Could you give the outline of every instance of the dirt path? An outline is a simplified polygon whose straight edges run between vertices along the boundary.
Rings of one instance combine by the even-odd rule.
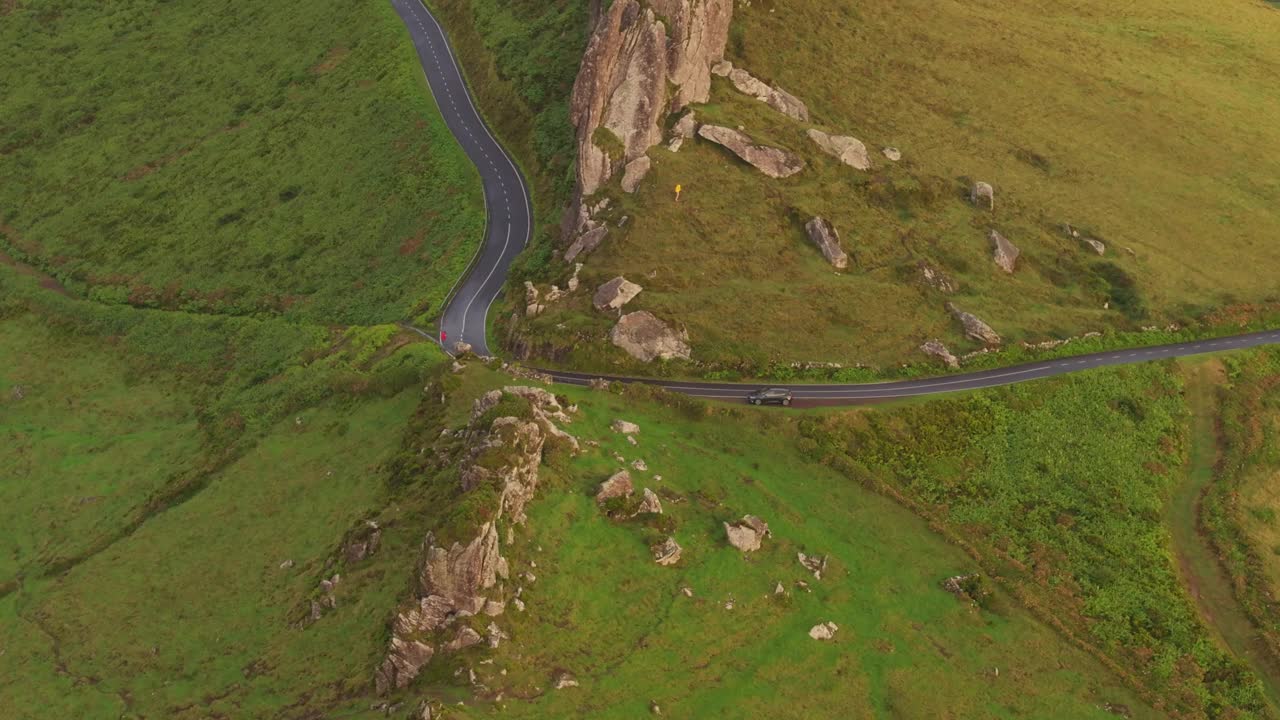
[[[1175,489],[1166,513],[1180,574],[1202,617],[1217,641],[1234,655],[1246,662],[1262,680],[1273,711],[1280,710],[1280,674],[1249,619],[1234,597],[1229,579],[1221,568],[1209,539],[1201,531],[1199,523],[1201,500],[1214,477],[1221,453],[1217,426],[1218,408],[1216,391],[1225,380],[1224,368],[1216,359],[1187,365],[1187,398],[1192,413],[1190,457],[1182,481]]]

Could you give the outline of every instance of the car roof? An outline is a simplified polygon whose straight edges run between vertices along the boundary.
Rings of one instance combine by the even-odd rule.
[[[783,388],[770,388],[760,391],[765,394],[786,394],[790,393],[790,390]]]

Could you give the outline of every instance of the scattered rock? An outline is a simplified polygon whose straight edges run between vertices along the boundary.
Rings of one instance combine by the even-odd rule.
[[[579,683],[573,675],[567,671],[562,670],[556,673],[553,677],[553,688],[558,690],[573,687],[578,687]]]
[[[1131,712],[1127,705],[1116,703],[1108,703],[1103,703],[1103,709],[1109,713],[1126,718],[1132,717]]]
[[[1100,241],[1093,238],[1086,237],[1082,238],[1082,242],[1095,252],[1098,255],[1104,255],[1106,251],[1106,245]]]
[[[500,646],[501,641],[509,639],[509,636],[495,623],[491,622],[486,629],[486,640],[489,648],[496,649]]]
[[[828,559],[826,555],[820,557],[807,555],[802,552],[798,552],[798,560],[803,567],[814,575],[815,579],[820,580],[827,567]]]
[[[695,136],[697,129],[697,123],[694,111],[689,110],[676,122],[672,129],[673,137],[680,139],[690,139]]]
[[[21,385],[13,385],[10,392],[10,398],[16,401],[24,399],[26,395],[26,389]]]
[[[675,153],[681,149],[685,141],[685,139],[681,137],[676,137],[671,139],[667,145],[667,148],[670,152]]]
[[[750,137],[739,131],[721,126],[703,125],[698,130],[699,136],[724,147],[767,176],[777,179],[789,177],[801,171],[805,166],[803,160],[788,151],[754,143]]]
[[[287,559],[279,564],[279,569],[291,569],[294,565],[294,561],[291,559]]]
[[[988,236],[993,245],[993,261],[1004,271],[1011,274],[1015,271],[1017,261],[1020,255],[1020,250],[997,230],[991,229]]]
[[[622,190],[627,193],[634,193],[643,179],[646,177],[652,166],[651,159],[647,156],[641,156],[628,163],[625,167],[621,183]]]
[[[838,233],[829,221],[820,217],[815,217],[806,224],[805,229],[809,240],[816,245],[830,264],[837,269],[845,269],[848,265],[848,256],[842,248]]]
[[[505,609],[505,601],[491,599],[487,600],[482,610],[483,613],[489,616],[498,616],[504,613]]]
[[[349,564],[359,563],[379,550],[382,531],[376,522],[368,521],[357,536],[348,541],[344,549],[345,560]]]
[[[650,710],[652,714],[657,715],[661,715],[662,713],[661,709],[656,701],[650,701]]]
[[[663,509],[659,498],[654,492],[645,487],[642,492],[642,499],[641,503],[633,515],[648,514],[663,514]]]
[[[941,270],[932,265],[928,261],[922,260],[917,263],[917,269],[922,282],[926,285],[945,294],[952,294],[959,290],[957,282]]]
[[[640,428],[637,424],[621,419],[616,419],[611,423],[611,428],[614,432],[626,435],[636,434],[640,432]]]
[[[647,463],[642,459],[637,459],[631,463],[632,468],[638,471],[643,472],[648,471]]]
[[[428,701],[423,701],[419,707],[418,720],[433,720],[434,714],[431,706]]]
[[[1000,336],[986,323],[972,314],[964,311],[951,303],[947,303],[947,309],[962,325],[966,336],[973,340],[989,345],[998,345],[1002,342]]]
[[[682,552],[682,548],[673,537],[668,537],[663,542],[651,548],[655,562],[660,565],[669,566],[676,564],[680,559]],[[685,588],[687,596],[692,596],[692,592]]]
[[[893,162],[897,162],[901,160],[902,154],[898,148],[892,146],[883,148],[882,153],[887,159]]]
[[[767,524],[757,517],[752,515],[745,515],[742,519],[733,523],[724,523],[727,539],[732,546],[743,552],[752,552],[760,549],[762,540],[766,537],[772,537]]]
[[[573,273],[566,284],[567,291],[572,292],[576,291],[580,284],[579,275],[584,266],[583,263],[575,263]]]
[[[810,637],[816,640],[828,641],[833,639],[838,627],[835,623],[829,622],[824,622],[812,627],[808,633]]]
[[[613,344],[621,348],[633,357],[644,362],[660,359],[666,360],[675,358],[689,359],[691,351],[686,337],[672,329],[648,311],[639,311],[622,316],[610,333],[610,338]]]
[[[633,446],[637,446],[638,444],[637,440],[632,436],[626,436],[626,439],[629,444]]]
[[[954,369],[959,367],[959,361],[941,341],[934,339],[926,342],[920,346],[920,350],[926,354],[941,359],[948,368]]]
[[[994,188],[988,183],[979,181],[975,183],[971,189],[970,200],[976,206],[987,205],[989,210],[994,210]]]
[[[471,353],[473,349],[471,345],[463,341],[458,341],[453,344],[454,354],[461,355]]]
[[[849,136],[835,136],[816,129],[808,129],[807,134],[821,150],[835,157],[845,164],[859,170],[866,171],[872,169],[866,146],[861,141]]]
[[[446,644],[445,650],[449,652],[455,652],[475,645],[480,643],[482,639],[478,632],[468,626],[463,626],[456,635],[453,640]]]
[[[526,604],[519,597],[513,598],[512,603],[518,612],[523,612],[526,608]]]
[[[623,276],[618,276],[600,286],[596,291],[593,298],[594,307],[600,311],[618,310],[637,296],[643,290],[640,285],[627,281]]]
[[[713,74],[727,77],[738,91],[755,98],[783,114],[796,120],[808,122],[809,114],[806,105],[794,96],[775,85],[770,86],[743,69],[737,68],[727,61],[722,61],[712,66],[711,70]]]
[[[630,496],[634,489],[633,483],[629,471],[623,470],[616,473],[601,484],[595,497],[597,503],[603,503],[612,498]]]
[[[777,582],[774,589],[773,594],[776,596],[780,596],[785,595],[785,589],[781,582]]]
[[[692,598],[693,596],[693,590],[689,587],[686,586],[681,588],[681,592],[687,597]]]
[[[606,226],[601,225],[593,228],[580,235],[565,252],[564,257],[565,262],[572,262],[581,255],[588,254],[599,246],[607,234],[608,230]]]

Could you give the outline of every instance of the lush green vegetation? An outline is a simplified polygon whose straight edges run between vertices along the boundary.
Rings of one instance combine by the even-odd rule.
[[[269,313],[321,322],[378,323],[434,312],[472,254],[483,228],[482,198],[474,170],[452,139],[432,101],[407,34],[389,4],[378,0],[199,5],[143,0],[72,4],[44,0],[9,3],[0,30],[0,44],[9,49],[0,87],[0,157],[6,180],[0,186],[0,249],[51,273],[73,290],[103,302],[231,314]]]
[[[1263,687],[1243,663],[1216,645],[1201,623],[1170,560],[1169,534],[1162,524],[1165,503],[1183,470],[1186,448],[1186,414],[1178,375],[1165,366],[1150,366],[1080,374],[1067,379],[907,407],[895,412],[842,415],[801,421],[808,448],[849,477],[894,494],[939,525],[1006,582],[1023,601],[1057,623],[1065,633],[1093,647],[1132,675],[1164,708],[1179,714],[1266,713]]]
[[[1280,192],[1280,127],[1256,119],[1280,115],[1271,79],[1280,63],[1280,14],[1258,3],[1139,0],[1122,8],[1103,0],[1053,5],[1024,0],[992,6],[970,3],[759,0],[736,8],[730,59],[808,102],[814,123],[795,122],[716,79],[711,103],[697,109],[702,120],[744,128],[760,141],[794,150],[809,164],[805,171],[784,181],[765,178],[709,142],[691,141],[677,154],[658,147],[650,152],[654,167],[635,196],[610,187],[614,217],[630,216],[588,260],[583,282],[589,289],[621,273],[646,288],[627,309],[647,309],[688,327],[696,360],[714,369],[765,368],[794,361],[826,361],[887,367],[920,360],[919,343],[937,336],[960,353],[974,348],[943,309],[945,297],[921,284],[915,266],[924,259],[955,278],[961,289],[951,300],[989,322],[1010,343],[1190,322],[1223,305],[1276,302],[1276,283],[1258,268],[1280,265],[1276,246],[1256,240],[1280,233],[1272,198]],[[604,340],[609,323],[584,300],[526,323],[530,343],[602,367],[622,354]],[[811,126],[859,137],[870,148],[873,172],[858,172],[821,153],[803,133]],[[836,273],[804,238],[803,223],[816,214],[832,220],[852,258],[849,272]],[[1011,277],[994,267],[986,232],[996,226],[1022,250],[1019,270]],[[996,212],[974,209],[964,197],[974,179],[996,187]],[[1102,259],[1060,229],[1066,222],[1105,242],[1109,249]],[[879,151],[890,144],[903,150],[903,162],[889,163]],[[678,204],[670,191],[679,182],[685,191]]]

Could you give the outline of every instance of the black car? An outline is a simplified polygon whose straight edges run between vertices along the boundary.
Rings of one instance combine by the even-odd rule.
[[[790,390],[782,388],[769,388],[756,391],[748,395],[747,399],[749,403],[754,405],[775,404],[786,406],[790,406],[793,396]]]

